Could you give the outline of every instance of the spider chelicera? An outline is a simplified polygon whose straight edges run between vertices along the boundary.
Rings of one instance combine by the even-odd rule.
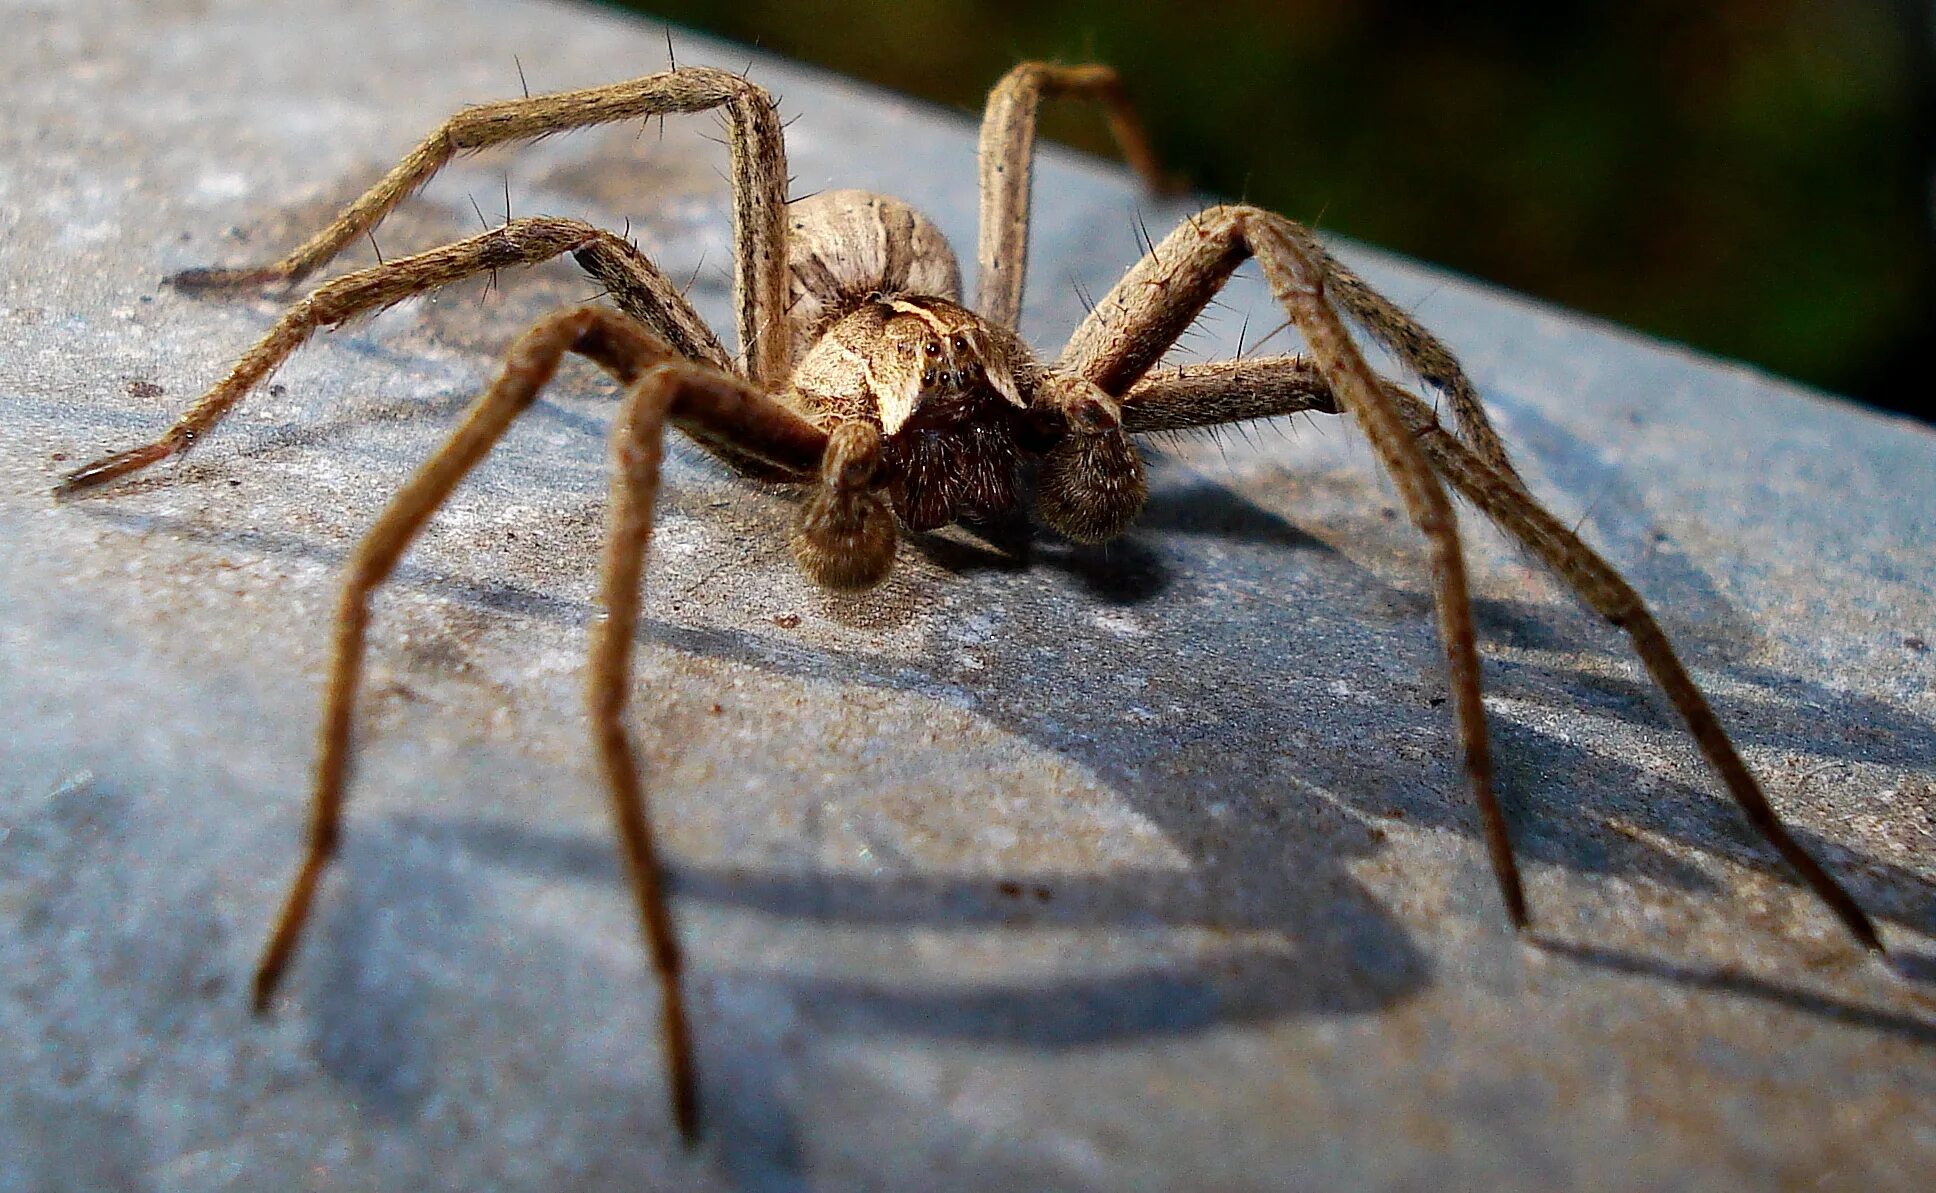
[[[731,355],[662,272],[630,241],[574,219],[524,218],[458,242],[338,277],[298,300],[240,362],[156,441],[91,462],[60,482],[63,495],[98,485],[189,449],[319,328],[331,327],[472,275],[570,254],[613,301],[547,315],[514,343],[501,372],[447,441],[398,492],[353,555],[338,608],[305,857],[262,957],[252,991],[258,1011],[270,1003],[339,838],[350,730],[372,594],[456,485],[532,403],[568,352],[596,361],[624,390],[612,438],[611,508],[588,674],[592,731],[657,982],[674,1117],[685,1139],[697,1137],[699,1098],[676,939],[625,718],[645,561],[667,422],[745,476],[799,486],[792,552],[811,579],[834,588],[867,589],[888,575],[899,535],[1006,512],[1026,501],[1050,529],[1084,543],[1110,539],[1134,522],[1147,490],[1132,436],[1309,412],[1347,414],[1363,432],[1427,545],[1457,732],[1507,916],[1522,929],[1530,920],[1493,783],[1473,619],[1449,486],[1547,565],[1594,611],[1621,628],[1746,816],[1865,947],[1882,950],[1869,916],[1790,835],[1632,586],[1528,493],[1458,362],[1438,340],[1332,257],[1303,226],[1253,206],[1217,206],[1192,215],[1140,260],[1092,311],[1053,363],[1040,359],[1018,338],[1037,109],[1046,97],[1100,100],[1128,160],[1151,183],[1161,176],[1112,69],[1028,63],[1013,69],[991,93],[981,131],[978,298],[962,303],[957,261],[934,224],[887,195],[839,190],[789,204],[783,132],[770,95],[738,74],[693,66],[599,88],[478,105],[452,116],[339,217],[284,259],[260,270],[188,270],[171,281],[191,290],[296,281],[326,263],[458,154],[590,125],[720,109],[730,132],[738,357]],[[1157,369],[1158,363],[1245,259],[1253,257],[1309,352]],[[1450,406],[1450,430],[1424,401],[1373,372],[1347,332],[1347,321],[1388,350]]]

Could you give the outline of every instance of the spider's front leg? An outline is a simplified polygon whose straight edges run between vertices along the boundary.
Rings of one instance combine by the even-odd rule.
[[[1514,472],[1489,457],[1504,450],[1485,421],[1462,423],[1463,437],[1443,429],[1426,403],[1372,373],[1331,304],[1334,299],[1388,346],[1430,342],[1428,379],[1452,376],[1470,394],[1462,371],[1426,332],[1391,324],[1378,312],[1394,307],[1336,264],[1303,228],[1273,213],[1230,206],[1205,212],[1185,223],[1134,267],[1077,331],[1055,371],[1122,397],[1122,426],[1130,432],[1173,430],[1304,411],[1352,412],[1428,542],[1457,718],[1473,788],[1485,822],[1488,850],[1509,914],[1520,928],[1528,923],[1515,862],[1491,784],[1476,648],[1457,532],[1441,477],[1542,560],[1591,608],[1627,633],[1638,656],[1749,820],[1864,947],[1883,951],[1874,924],[1849,893],[1789,833],[1643,601],[1627,581],[1534,499]],[[1247,256],[1256,255],[1274,294],[1306,338],[1312,356],[1224,362],[1153,373],[1151,368]],[[1419,368],[1417,356],[1398,353]]]
[[[1120,394],[1147,374],[1190,325],[1241,262],[1255,253],[1246,233],[1250,226],[1270,225],[1320,281],[1327,310],[1335,307],[1424,381],[1445,395],[1461,438],[1494,470],[1524,488],[1472,382],[1449,349],[1416,321],[1329,254],[1307,230],[1282,217],[1250,207],[1215,207],[1191,217],[1133,267],[1085,318],[1064,348],[1062,366],[1091,380],[1108,393]]]
[[[1591,608],[1627,634],[1640,661],[1684,721],[1691,736],[1754,827],[1800,875],[1860,943],[1877,954],[1886,951],[1871,919],[1844,887],[1790,834],[1643,599],[1618,571],[1526,492],[1515,478],[1504,477],[1436,422],[1427,403],[1393,386],[1386,392],[1442,476],[1488,517],[1546,563]]]
[[[667,421],[723,443],[779,474],[805,481],[819,470],[829,444],[825,433],[748,383],[711,366],[678,359],[670,346],[624,314],[589,306],[547,317],[518,340],[496,382],[477,400],[448,440],[398,492],[353,554],[338,606],[304,856],[252,982],[255,1008],[265,1010],[299,940],[323,872],[339,845],[353,712],[365,649],[370,597],[457,485],[534,401],[567,352],[587,356],[628,387],[612,434],[613,482],[601,591],[605,617],[594,620],[587,677],[591,725],[640,922],[662,998],[662,1030],[675,1118],[686,1139],[695,1138],[699,1111],[693,1053],[683,998],[680,957],[635,756],[624,724],[639,613],[639,591],[650,533]]]
[[[404,198],[419,189],[456,156],[498,145],[527,142],[553,133],[634,119],[720,109],[726,113],[731,161],[736,268],[735,297],[738,336],[747,375],[769,389],[780,385],[787,367],[785,215],[787,172],[782,126],[771,97],[762,88],[731,72],[705,67],[683,67],[642,78],[598,87],[477,105],[452,115],[338,217],[283,259],[262,268],[189,270],[170,279],[183,288],[209,288],[301,279],[371,230]]]

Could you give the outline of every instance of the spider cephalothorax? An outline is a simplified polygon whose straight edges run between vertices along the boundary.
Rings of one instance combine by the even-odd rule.
[[[1641,659],[1749,819],[1864,945],[1882,949],[1872,921],[1788,832],[1636,591],[1526,489],[1462,369],[1442,343],[1329,255],[1303,227],[1252,206],[1212,207],[1189,218],[1128,271],[1048,365],[1018,339],[1035,114],[1043,97],[1070,94],[1104,101],[1124,150],[1146,179],[1160,179],[1112,70],[1023,64],[992,92],[982,128],[978,296],[963,304],[956,261],[938,229],[902,202],[858,191],[829,192],[789,205],[782,128],[769,95],[739,75],[695,66],[596,89],[487,104],[454,115],[341,216],[282,261],[262,269],[189,271],[176,284],[204,288],[296,279],[328,261],[458,153],[589,125],[716,108],[725,112],[733,161],[738,357],[730,356],[676,287],[633,243],[573,219],[533,218],[332,280],[296,302],[222,380],[157,440],[95,461],[64,478],[63,494],[100,484],[192,447],[313,332],[463,278],[569,253],[617,304],[562,311],[543,319],[513,345],[501,374],[448,441],[400,491],[354,554],[338,613],[306,855],[255,976],[255,1005],[265,1007],[301,933],[319,879],[339,840],[351,722],[372,593],[465,474],[532,403],[568,352],[597,361],[624,389],[614,429],[610,523],[588,673],[592,731],[660,991],[674,1117],[688,1139],[698,1130],[698,1092],[675,935],[625,720],[664,430],[672,424],[747,477],[796,483],[803,494],[791,546],[809,576],[830,587],[867,588],[888,574],[900,526],[915,532],[1015,508],[1032,470],[1035,515],[1068,537],[1095,542],[1122,532],[1144,504],[1143,469],[1129,437],[1303,412],[1348,413],[1362,429],[1428,548],[1456,727],[1502,900],[1515,927],[1529,922],[1505,821],[1494,794],[1472,614],[1449,486],[1550,567],[1597,613],[1628,633]],[[1310,353],[1154,368],[1242,261],[1252,257]],[[1349,321],[1446,398],[1453,426],[1443,426],[1429,404],[1371,371],[1346,325]]]
[[[852,420],[866,421],[883,432],[881,480],[900,523],[915,531],[930,530],[960,519],[1004,514],[1013,508],[1024,441],[1037,441],[1027,415],[1035,379],[1028,373],[1018,380],[1016,365],[1025,358],[1019,345],[949,297],[872,293],[862,296],[813,343],[795,369],[792,385],[800,408],[824,427]]]

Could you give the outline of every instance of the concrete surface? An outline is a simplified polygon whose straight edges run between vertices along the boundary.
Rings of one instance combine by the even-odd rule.
[[[93,499],[57,506],[47,488],[63,467],[158,429],[270,323],[284,296],[192,300],[157,283],[183,266],[258,262],[291,245],[460,103],[535,90],[592,84],[662,67],[662,30],[597,10],[525,1],[6,0],[0,164],[0,703],[0,1189],[1912,1189],[1936,1170],[1935,435],[1434,272],[1340,247],[1465,355],[1535,486],[1636,578],[1798,831],[1882,918],[1898,967],[1866,962],[1742,824],[1615,637],[1488,531],[1471,530],[1498,754],[1546,950],[1507,931],[1453,762],[1418,547],[1352,432],[1323,420],[1165,446],[1142,528],[1104,552],[946,537],[904,547],[892,586],[858,601],[812,591],[785,557],[786,503],[680,451],[654,556],[636,716],[690,948],[709,1142],[684,1156],[667,1123],[649,992],[584,741],[578,676],[601,522],[606,388],[574,369],[444,515],[379,604],[347,849],[272,1019],[245,1013],[244,981],[295,857],[335,576],[356,536],[531,316],[591,289],[563,266],[459,289],[319,341],[187,462]],[[512,207],[630,226],[729,335],[722,156],[700,118],[570,137],[462,163],[381,230],[389,255],[457,236]],[[679,59],[746,66],[785,100],[797,193],[850,184],[898,192],[973,245],[972,123],[686,35]],[[1051,347],[1136,252],[1135,211],[1159,234],[1188,208],[1145,203],[1114,166],[1051,153],[1041,172],[1028,334]],[[1193,345],[1214,355],[1280,320],[1248,285]]]

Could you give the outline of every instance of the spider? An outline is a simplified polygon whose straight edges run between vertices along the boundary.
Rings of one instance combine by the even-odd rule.
[[[1867,913],[1790,835],[1636,591],[1528,492],[1460,365],[1441,342],[1334,259],[1304,226],[1252,205],[1215,206],[1189,217],[1129,270],[1049,362],[1018,338],[1037,112],[1048,97],[1099,101],[1128,161],[1151,184],[1162,178],[1117,74],[1106,66],[1023,63],[993,88],[980,129],[978,295],[964,304],[956,259],[934,223],[888,195],[838,190],[789,203],[782,127],[770,95],[740,75],[693,65],[614,85],[472,106],[451,117],[323,230],[267,268],[187,270],[170,281],[190,291],[298,281],[329,261],[458,154],[591,125],[721,109],[731,153],[738,356],[731,355],[656,265],[629,240],[573,219],[524,217],[461,241],[337,277],[297,300],[237,365],[154,441],[87,463],[59,482],[62,496],[100,485],[192,448],[313,333],[471,276],[570,254],[616,304],[563,310],[542,318],[514,343],[499,374],[444,443],[401,488],[354,552],[340,595],[303,859],[253,978],[253,1008],[265,1011],[288,964],[340,836],[351,725],[373,593],[452,490],[536,398],[568,352],[595,361],[624,391],[611,437],[610,514],[587,672],[591,731],[659,995],[672,1115],[688,1144],[699,1134],[699,1086],[681,980],[681,955],[626,720],[642,578],[668,422],[743,476],[798,487],[791,553],[812,580],[835,589],[868,589],[888,575],[900,535],[1002,514],[1031,499],[1039,521],[1076,542],[1108,541],[1134,522],[1147,490],[1133,436],[1310,412],[1348,415],[1363,432],[1427,547],[1456,730],[1506,916],[1521,931],[1531,922],[1492,776],[1474,625],[1450,488],[1563,578],[1589,608],[1628,634],[1640,659],[1746,816],[1864,947],[1884,948]],[[1309,352],[1154,369],[1245,259],[1253,258]],[[1347,324],[1385,348],[1450,406],[1450,430],[1427,402],[1372,371]]]

